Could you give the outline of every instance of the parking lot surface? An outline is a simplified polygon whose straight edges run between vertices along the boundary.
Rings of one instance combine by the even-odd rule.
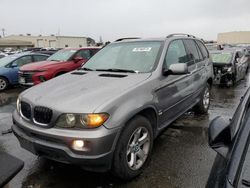
[[[116,179],[110,173],[95,173],[85,171],[78,167],[54,162],[38,157],[20,148],[18,141],[12,133],[0,135],[0,151],[5,151],[25,161],[24,169],[9,183],[9,187],[18,188],[18,187],[37,188],[49,187],[53,188],[74,187],[160,187],[172,188],[173,187],[200,188],[205,186],[216,153],[207,145],[207,133],[209,122],[215,117],[219,115],[223,116],[227,118],[231,118],[239,102],[241,97],[249,86],[249,74],[245,79],[238,83],[235,87],[230,88],[214,86],[212,90],[212,99],[209,114],[200,116],[195,115],[191,112],[186,113],[168,128],[155,140],[152,159],[149,167],[145,169],[144,173],[135,179],[129,182],[122,182]],[[0,94],[0,132],[10,129],[12,124],[11,113],[15,109],[17,96],[24,89],[18,88],[13,88],[1,93]]]

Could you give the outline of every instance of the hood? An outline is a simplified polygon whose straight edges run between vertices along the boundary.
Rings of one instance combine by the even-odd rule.
[[[67,61],[41,61],[39,62],[31,63],[23,66],[19,69],[22,71],[31,71],[44,69],[49,68],[52,66],[54,66],[59,63],[63,63]]]
[[[124,92],[130,88],[134,87],[145,80],[150,77],[151,73],[136,74],[134,73],[117,73],[89,71],[90,72],[76,71],[61,76],[33,87],[27,90],[20,95],[23,100],[29,101],[33,104],[48,107],[54,110],[64,113],[91,113],[95,111],[95,109],[106,102],[121,96]]]

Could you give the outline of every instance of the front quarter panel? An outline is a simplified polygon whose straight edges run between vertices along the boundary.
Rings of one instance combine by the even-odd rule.
[[[104,104],[99,107],[95,110],[95,113],[106,112],[110,115],[110,118],[105,122],[104,126],[110,129],[118,127],[123,127],[126,123],[129,120],[135,115],[145,109],[150,108],[154,110],[157,115],[157,109],[155,105],[156,101],[157,101],[152,92],[154,87],[153,83],[154,82],[150,81],[149,82],[142,84],[139,86],[133,89],[131,89],[125,93],[119,96],[111,101],[108,101]]]

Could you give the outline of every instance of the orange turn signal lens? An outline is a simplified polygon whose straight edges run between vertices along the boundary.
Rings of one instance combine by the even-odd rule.
[[[84,114],[80,115],[80,120],[81,124],[85,126],[85,127],[92,128],[98,127],[102,125],[109,117],[109,115],[105,113],[99,113],[97,114]]]
[[[108,118],[108,115],[106,114],[87,114],[87,124],[86,122],[87,126],[88,126],[92,128],[101,126]]]

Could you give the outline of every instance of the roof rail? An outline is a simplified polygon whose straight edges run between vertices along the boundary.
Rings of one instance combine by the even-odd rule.
[[[123,40],[127,40],[140,39],[139,37],[130,37],[126,38],[120,38],[114,41],[116,42],[123,41]]]
[[[169,35],[165,38],[169,38],[175,36],[185,36],[189,37],[196,38],[195,36],[189,34],[181,33],[174,33]]]

